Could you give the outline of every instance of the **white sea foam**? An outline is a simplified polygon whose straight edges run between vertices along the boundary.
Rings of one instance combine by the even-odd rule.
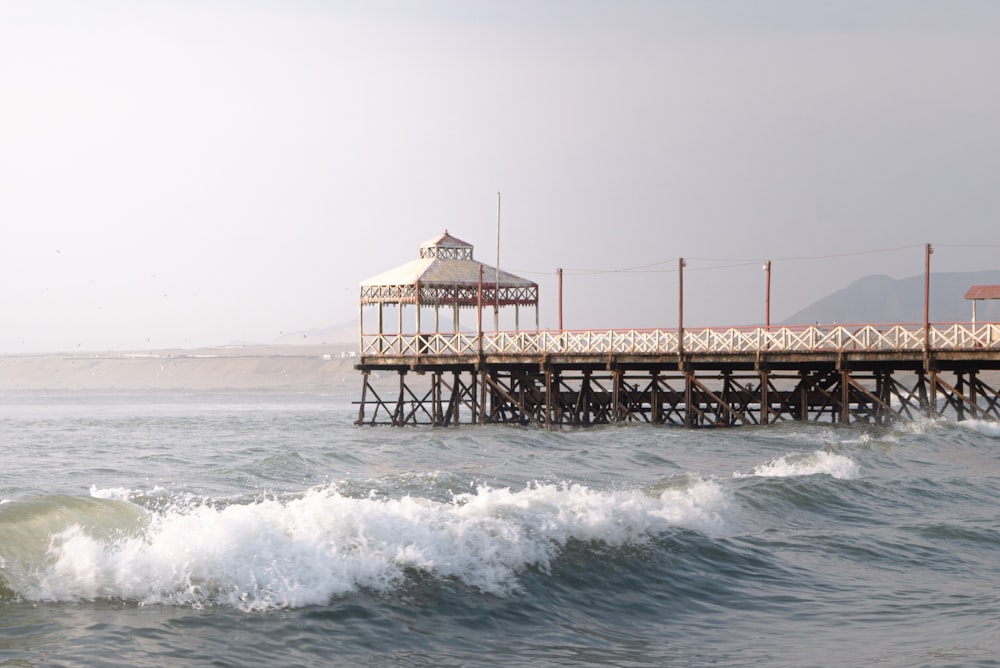
[[[90,486],[90,494],[92,498],[111,499],[125,501],[129,501],[139,493],[122,487],[114,488],[107,488],[101,489],[94,485]]]
[[[1000,438],[1000,423],[994,421],[974,420],[965,420],[957,424],[961,427],[992,438]]]
[[[713,532],[724,526],[729,495],[714,481],[696,481],[680,489],[670,489],[654,497],[639,491],[597,491],[581,485],[536,484],[522,490],[483,487],[445,503],[411,496],[396,499],[347,497],[333,486],[314,489],[291,501],[270,499],[219,508],[207,504],[179,507],[152,514],[142,532],[100,538],[75,525],[52,538],[46,565],[39,574],[33,592],[21,592],[29,599],[52,600],[118,598],[150,604],[227,605],[250,611],[328,603],[329,599],[364,587],[385,592],[401,584],[409,568],[456,580],[490,594],[505,595],[518,589],[518,572],[531,565],[546,570],[567,541],[597,541],[613,546],[642,541],[673,526]],[[94,489],[95,497],[129,498],[131,491]]]
[[[859,475],[860,467],[856,462],[847,456],[823,450],[819,450],[811,453],[786,455],[775,459],[767,463],[756,466],[750,474],[736,473],[732,474],[737,478],[746,477],[781,477],[804,476],[820,474],[826,474],[838,479],[854,479]]]

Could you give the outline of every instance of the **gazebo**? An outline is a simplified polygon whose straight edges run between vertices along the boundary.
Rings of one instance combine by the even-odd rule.
[[[535,329],[538,329],[538,284],[473,260],[473,245],[454,237],[446,230],[443,234],[419,246],[419,258],[361,282],[359,313],[359,330],[362,341],[367,334],[364,322],[365,306],[376,306],[378,310],[377,334],[384,337],[383,313],[386,306],[395,306],[397,310],[397,334],[403,336],[403,306],[412,307],[415,313],[414,325],[416,334],[432,333],[422,327],[421,313],[425,308],[434,308],[434,333],[440,333],[440,308],[451,309],[454,333],[460,332],[460,308],[494,307],[494,328],[499,330],[499,309],[514,306],[515,329],[520,329],[520,308],[530,306],[535,310]],[[481,315],[477,313],[477,328],[481,326]]]

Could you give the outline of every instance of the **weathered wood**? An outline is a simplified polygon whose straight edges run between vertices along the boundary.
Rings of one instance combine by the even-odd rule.
[[[451,426],[461,424],[460,413],[467,410],[472,424],[503,423],[528,424],[545,429],[623,422],[640,422],[695,427],[717,427],[771,424],[787,420],[885,425],[895,420],[942,413],[958,418],[1000,419],[1000,394],[983,381],[981,371],[1000,368],[994,351],[985,351],[979,360],[965,354],[929,352],[930,367],[924,367],[923,355],[852,354],[797,356],[761,354],[747,355],[686,354],[679,368],[676,356],[644,355],[484,355],[471,360],[463,356],[367,357],[357,367],[362,373],[362,389],[356,424],[371,424]],[[385,402],[376,389],[373,375],[398,374],[395,402]],[[915,383],[901,383],[897,376],[913,372]]]

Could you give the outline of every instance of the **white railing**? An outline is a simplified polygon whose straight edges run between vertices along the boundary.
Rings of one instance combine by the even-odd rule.
[[[503,355],[562,354],[575,355],[628,354],[651,355],[680,353],[678,331],[671,329],[633,329],[629,330],[506,331],[484,332],[481,339],[474,333],[362,334],[360,353],[362,357],[452,356]],[[898,324],[878,325],[857,325],[684,329],[683,346],[684,353],[712,354],[770,352],[866,352],[921,351],[925,346],[925,330],[922,324]],[[926,333],[927,342],[931,350],[1000,350],[1000,323],[932,324]]]

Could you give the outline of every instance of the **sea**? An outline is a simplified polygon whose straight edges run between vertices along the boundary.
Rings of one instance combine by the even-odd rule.
[[[0,666],[993,666],[1000,664],[1000,424],[924,418],[880,428],[787,422],[765,427],[693,430],[642,423],[547,431],[516,426],[358,427],[351,397],[337,394],[220,393],[156,394],[0,394]]]

